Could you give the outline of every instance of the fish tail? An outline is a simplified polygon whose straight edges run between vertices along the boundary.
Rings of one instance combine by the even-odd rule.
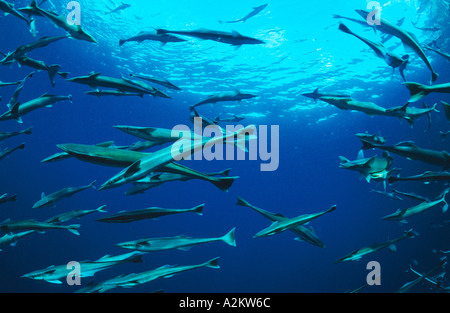
[[[432,72],[432,77],[431,82],[433,83],[438,79],[439,75],[438,73],[434,72]]]
[[[340,30],[348,34],[353,34],[349,28],[347,26],[342,23],[340,23],[339,26],[339,30]]]
[[[88,188],[91,188],[96,189],[95,184],[97,181],[98,180],[94,180],[93,182],[88,185]]]
[[[96,209],[96,211],[104,213],[108,212],[107,211],[103,209],[107,206],[105,205],[102,206]]]
[[[124,40],[120,39],[119,42],[119,46],[121,46],[127,41],[125,40]]]
[[[237,205],[248,207],[250,207],[251,209],[252,205],[250,203],[238,196],[237,199]]]
[[[233,228],[232,230],[222,237],[222,240],[226,243],[231,246],[236,246],[235,235],[235,229],[237,228]]]
[[[199,205],[191,209],[191,211],[192,211],[200,215],[204,214],[202,212],[205,205],[206,204],[202,204],[200,205]]]
[[[78,229],[81,225],[77,224],[72,224],[74,225],[69,225],[67,229],[72,233],[78,236],[81,234],[79,232]]]
[[[219,269],[220,267],[218,262],[220,257],[217,257],[205,263],[205,266],[208,267],[212,268]]]
[[[405,82],[404,84],[408,89],[410,93],[411,97],[409,101],[410,102],[415,102],[419,100],[429,94],[430,92],[426,86],[419,83],[411,82]]]
[[[371,143],[363,139],[360,139],[362,144],[363,144],[362,148],[360,149],[365,150],[371,149],[376,147]]]
[[[218,188],[223,191],[227,192],[237,178],[240,178],[238,177],[214,177],[212,181],[210,182],[213,184]]]
[[[449,205],[446,200],[445,198],[447,194],[450,190],[450,188],[449,188],[445,190],[442,196],[441,201],[444,202],[444,205],[442,209],[443,213],[446,213],[448,209]]]

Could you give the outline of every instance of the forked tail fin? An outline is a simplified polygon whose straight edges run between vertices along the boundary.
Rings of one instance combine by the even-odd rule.
[[[408,89],[410,93],[411,97],[409,101],[410,102],[415,102],[421,99],[430,93],[430,91],[426,86],[419,83],[411,82],[405,82],[404,84]]]

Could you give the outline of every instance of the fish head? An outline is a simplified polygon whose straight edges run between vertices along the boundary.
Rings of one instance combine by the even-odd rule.
[[[135,249],[136,247],[136,243],[132,241],[128,241],[130,242],[124,242],[116,244],[116,246],[121,248],[128,249]]]

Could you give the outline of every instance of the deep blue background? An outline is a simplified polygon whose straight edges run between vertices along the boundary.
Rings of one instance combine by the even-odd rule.
[[[31,209],[42,192],[50,193],[65,187],[86,185],[96,178],[99,185],[117,173],[120,169],[99,166],[72,159],[46,164],[40,161],[58,151],[57,144],[66,143],[93,144],[113,139],[118,145],[130,144],[138,140],[113,128],[114,124],[171,128],[178,124],[190,125],[188,106],[205,97],[191,92],[209,79],[223,83],[202,92],[225,91],[234,86],[227,81],[227,75],[216,62],[203,64],[206,75],[183,76],[183,92],[170,92],[172,99],[96,98],[84,94],[90,87],[67,82],[57,76],[56,86],[52,89],[45,73],[38,73],[27,82],[20,96],[22,103],[46,93],[73,96],[73,103],[65,102],[33,112],[23,118],[25,124],[19,125],[14,121],[2,122],[0,131],[12,131],[34,126],[32,136],[21,136],[1,143],[1,148],[26,142],[26,149],[0,161],[0,193],[17,193],[17,202],[1,205],[0,220],[45,219],[60,213],[76,209],[94,209],[105,204],[108,214],[155,206],[170,208],[188,208],[206,202],[203,216],[184,214],[120,225],[95,222],[101,213],[96,213],[73,223],[81,223],[80,237],[63,230],[31,235],[18,242],[17,247],[7,247],[0,254],[0,292],[73,292],[77,288],[21,278],[23,274],[52,265],[66,264],[70,261],[95,260],[107,254],[114,255],[128,252],[113,245],[119,242],[147,237],[177,236],[210,237],[222,236],[236,226],[237,248],[218,243],[194,247],[189,252],[169,251],[147,254],[142,264],[125,264],[97,273],[93,279],[98,282],[126,273],[146,271],[166,264],[193,265],[220,256],[220,270],[200,269],[130,289],[116,289],[111,292],[147,292],[162,289],[167,292],[343,292],[364,285],[367,273],[366,266],[369,261],[379,261],[382,269],[382,286],[367,288],[364,292],[392,292],[416,277],[407,271],[410,263],[419,271],[426,272],[438,263],[440,255],[432,251],[449,250],[448,212],[443,215],[440,206],[410,219],[407,225],[380,220],[386,215],[398,209],[415,205],[415,201],[407,200],[394,202],[370,191],[383,186],[357,179],[359,174],[339,169],[339,156],[355,159],[361,145],[354,135],[359,132],[382,133],[391,145],[404,140],[414,140],[420,147],[450,151],[448,141],[442,141],[439,132],[449,129],[444,113],[432,113],[432,129],[425,134],[428,122],[425,116],[411,129],[408,124],[394,118],[370,117],[358,112],[344,112],[320,102],[316,104],[296,94],[290,94],[295,100],[281,100],[274,97],[294,88],[306,92],[325,86],[329,92],[361,88],[352,95],[359,100],[370,101],[370,95],[382,95],[373,101],[382,106],[391,107],[405,104],[410,95],[397,76],[391,77],[391,71],[376,60],[371,75],[387,78],[383,82],[370,86],[370,81],[347,72],[346,79],[339,80],[339,68],[344,69],[346,64],[337,64],[333,74],[334,84],[324,83],[330,74],[300,72],[290,63],[279,68],[293,73],[291,82],[271,87],[268,73],[254,71],[255,79],[267,79],[267,88],[252,107],[251,101],[228,107],[220,105],[201,107],[201,113],[213,117],[224,113],[249,114],[243,125],[280,125],[280,168],[274,172],[259,172],[260,161],[189,161],[182,163],[201,171],[217,171],[232,167],[231,175],[240,177],[227,194],[203,181],[173,182],[132,197],[123,196],[128,186],[100,192],[88,190],[60,202],[54,208]],[[67,39],[32,53],[31,57],[52,64],[57,63],[73,77],[87,74],[93,71],[116,77],[134,70],[159,69],[158,54],[153,51],[145,67],[134,65],[130,50],[105,45]],[[293,240],[294,234],[287,232],[273,237],[253,239],[253,235],[269,225],[269,221],[246,207],[235,206],[237,195],[258,207],[290,217],[323,211],[336,204],[338,210],[310,223],[327,247],[323,249]],[[412,227],[421,235],[415,239],[400,241],[396,254],[385,250],[363,258],[360,262],[332,263],[337,259],[355,249],[398,237]],[[24,22],[10,16],[0,19],[1,39],[0,50],[6,52],[33,40]],[[424,195],[434,199],[444,188],[443,184],[405,183],[396,183],[395,188]],[[439,168],[393,155],[395,163],[404,177]],[[414,58],[407,76],[410,81],[428,82],[429,73],[418,58]],[[14,66],[0,68],[0,81],[21,80],[31,70]],[[450,82],[448,61],[433,55],[433,65],[440,76],[438,83]],[[64,34],[43,19],[38,19],[39,36]],[[237,16],[259,3],[249,1],[230,10]],[[0,89],[5,106],[14,91],[14,86]],[[425,99],[428,104],[449,100],[448,96],[436,94]],[[335,32],[333,36],[340,36],[358,51],[365,49],[352,39]],[[104,40],[100,26],[95,30],[93,20],[86,20],[92,33]],[[227,54],[241,57],[251,52],[243,47],[238,50],[229,49]],[[183,58],[188,58],[180,47],[174,66],[183,66]],[[443,29],[441,49],[448,51],[448,30]],[[315,75],[300,86],[294,75]],[[288,111],[289,105],[310,106],[306,111]],[[359,68],[371,69],[371,61],[363,58]],[[211,14],[196,3],[196,15]],[[244,88],[259,89],[251,81],[242,81]],[[308,24],[301,20],[291,24],[294,31],[301,22],[304,32]],[[323,15],[324,25],[336,23],[329,15]],[[157,51],[160,47],[155,42],[143,47]],[[422,285],[413,290],[428,293],[429,287]],[[251,117],[251,112],[262,112],[262,117]],[[24,1],[16,1],[16,8],[25,5]],[[372,155],[381,151],[367,151],[365,155]],[[272,9],[271,15],[284,13]],[[320,48],[333,52],[326,44]],[[333,117],[316,124],[321,118]],[[210,49],[206,58],[215,54]],[[310,29],[311,39],[316,29]],[[247,27],[259,28],[257,23]],[[372,54],[364,50],[364,57]],[[271,49],[261,46],[253,49]],[[91,279],[83,279],[86,285]]]

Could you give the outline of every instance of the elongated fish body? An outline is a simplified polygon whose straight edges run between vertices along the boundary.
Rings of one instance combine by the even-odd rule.
[[[20,12],[15,9],[13,4],[8,2],[4,0],[0,0],[0,10],[4,12],[6,14],[10,14],[24,21],[28,24],[29,22]]]
[[[81,270],[80,277],[82,278],[95,276],[94,275],[98,272],[120,264],[129,262],[136,263],[142,262],[141,257],[143,253],[135,252],[130,253],[113,257],[107,255],[95,261],[83,261],[79,262]],[[37,280],[41,280],[55,284],[62,284],[62,280],[63,282],[72,270],[67,268],[67,265],[59,265],[57,266],[53,265],[44,269],[38,270],[22,275],[21,277]]]
[[[0,204],[13,201],[16,201],[16,195],[10,195],[6,193],[6,194],[1,195],[0,198]]]
[[[22,104],[18,102],[7,112],[0,116],[0,121],[12,120],[13,119],[20,123],[22,123],[21,117],[31,112],[40,108],[50,106],[58,102],[64,101],[68,101],[72,102],[72,95],[66,96],[58,96],[45,94],[35,99]]]
[[[67,77],[68,73],[60,72],[61,66],[56,64],[52,65],[48,65],[46,64],[42,61],[35,60],[25,56],[20,56],[22,57],[17,58],[17,62],[21,65],[30,67],[39,71],[39,70],[48,72],[48,75],[53,88],[55,84],[54,78],[56,74],[58,74],[65,78]]]
[[[269,5],[267,4],[262,5],[257,7],[254,7],[252,12],[251,12],[242,18],[232,21],[218,21],[221,23],[235,23],[244,22],[260,13],[262,11]]]
[[[30,43],[22,45],[17,48],[12,52],[8,53],[0,62],[2,64],[10,64],[17,60],[21,58],[25,58],[26,54],[36,49],[45,47],[52,43],[68,37],[66,36],[43,37]]]
[[[227,92],[215,95],[213,95],[202,101],[192,106],[191,108],[193,108],[197,107],[201,105],[212,103],[214,104],[218,102],[235,101],[240,101],[257,97],[257,95],[240,93],[242,92],[239,91],[236,91],[232,92]]]
[[[363,139],[368,142],[371,142],[377,144],[385,144],[386,142],[386,138],[381,136],[380,134],[375,134],[373,135],[366,132],[367,133],[358,133],[354,135],[358,137],[358,138]]]
[[[445,290],[447,288],[443,288],[440,284],[433,281],[429,278],[429,277],[437,271],[445,266],[447,262],[445,258],[444,259],[440,261],[440,263],[427,273],[423,274],[416,272],[411,268],[412,272],[419,276],[419,277],[414,280],[403,285],[400,289],[395,292],[398,293],[403,293],[407,292],[415,286],[425,281],[430,282],[437,288]]]
[[[418,175],[407,177],[394,177],[394,176],[389,178],[389,183],[393,183],[397,181],[420,181],[424,182],[439,181],[450,181],[450,172],[440,172],[428,171],[426,172]]]
[[[363,139],[360,140],[363,144],[362,150],[367,149],[377,148],[383,150],[388,151],[393,153],[410,159],[417,160],[438,166],[439,166],[445,169],[450,167],[450,156],[448,152],[444,151],[440,151],[425,149],[418,147],[414,143],[409,141],[401,142],[394,146],[390,146],[380,145],[368,142]]]
[[[9,148],[4,149],[6,150],[0,151],[0,160],[11,154],[17,150],[21,149],[25,149],[25,143],[23,143],[18,146],[11,149]]]
[[[427,86],[419,83],[413,82],[405,82],[404,84],[408,89],[410,93],[411,97],[410,96],[409,102],[415,102],[421,99],[427,95],[431,93],[450,93],[450,83],[440,84],[431,86]]]
[[[140,210],[130,211],[126,211],[120,212],[111,216],[99,219],[97,221],[109,223],[128,223],[141,220],[158,218],[158,217],[175,214],[186,213],[192,212],[201,215],[203,210],[204,204],[188,209],[170,209],[154,207],[149,208]]]
[[[182,138],[182,134],[178,134],[178,136],[172,136],[173,130],[171,129],[160,128],[150,127],[144,127],[128,126],[120,125],[118,126],[114,126],[115,128],[120,130],[126,133],[141,139],[148,141],[152,141],[157,142],[161,144],[169,143],[173,143]]]
[[[67,21],[67,17],[58,15],[54,12],[45,10],[38,7],[35,0],[33,0],[30,7],[38,12],[43,16],[49,19],[54,25],[63,29],[69,33],[71,37],[75,39],[82,40],[94,43],[98,43],[95,38],[83,30],[81,26],[76,24],[70,25]]]
[[[207,174],[198,172],[201,175],[197,175],[197,172],[190,173],[188,168],[185,174],[164,172],[162,173],[157,173],[135,182],[133,187],[126,191],[125,195],[134,195],[139,193],[143,193],[148,189],[157,187],[163,184],[168,182],[179,181],[187,181],[195,179],[201,179],[210,182],[223,191],[227,191],[238,177],[214,177],[210,174]]]
[[[168,250],[172,249],[189,250],[191,247],[203,244],[215,242],[222,241],[232,246],[236,246],[235,237],[235,228],[222,237],[210,238],[193,238],[181,235],[181,236],[172,237],[150,238],[143,239],[134,241],[130,241],[117,244],[116,246],[127,249],[135,250],[143,252],[151,252]]]
[[[448,61],[450,61],[450,54],[444,52],[433,48],[427,45],[425,45],[424,48],[426,48],[428,50],[434,51],[436,53],[440,55],[446,59]]]
[[[157,34],[156,31],[142,31],[136,35],[131,37],[127,39],[123,39],[119,40],[119,46],[122,46],[124,43],[129,42],[138,42],[139,44],[147,40],[161,42],[163,46],[167,43],[172,42],[182,42],[187,41],[181,38],[167,34]]]
[[[275,235],[285,231],[293,227],[296,227],[300,225],[303,225],[323,215],[331,212],[335,210],[337,206],[332,206],[329,210],[319,213],[302,215],[291,219],[287,219],[280,221],[276,221],[268,227],[262,230],[255,235],[254,238],[265,237]]]
[[[3,247],[8,245],[15,246],[18,240],[35,232],[33,231],[35,230],[32,230],[23,232],[20,233],[12,234],[7,234],[0,238],[0,251],[2,251],[1,247]]]
[[[238,141],[245,139],[244,135],[254,136],[255,129],[253,125],[248,127],[243,128],[234,133],[228,133],[221,136],[216,136],[212,138],[203,138],[203,140],[182,139],[173,145],[169,146],[151,154],[137,161],[130,166],[121,171],[103,184],[99,190],[109,189],[123,185],[127,183],[133,182],[143,178],[153,172],[170,163],[174,162],[174,160],[180,160],[188,158],[192,155],[192,153],[201,149],[206,145],[225,144],[231,140],[235,143],[236,137]]]
[[[132,165],[132,164],[145,157],[151,155],[151,153],[144,153],[135,151],[86,145],[72,144],[66,144],[64,145],[58,145],[58,147],[70,155],[82,161],[105,166],[119,167],[124,168]],[[213,184],[218,188],[224,191],[229,189],[237,177],[212,177],[211,175],[205,174],[180,164],[173,162],[154,170],[157,172],[177,174],[194,179],[199,179],[207,181]]]
[[[401,75],[406,82],[403,72],[410,57],[406,55],[402,57],[390,51],[381,43],[374,42],[368,39],[358,35],[351,31],[348,27],[341,23],[339,26],[339,29],[344,32],[354,36],[363,42],[367,45],[373,50],[377,57],[383,59],[388,65],[394,69],[399,67]]]
[[[443,212],[445,213],[448,209],[448,205],[445,198],[449,190],[446,190],[443,194],[441,198],[435,201],[429,202],[423,202],[416,206],[404,209],[403,210],[399,209],[394,213],[386,216],[382,218],[383,220],[398,221],[402,223],[406,223],[406,218],[413,216],[428,210],[444,202]]]
[[[321,93],[319,90],[319,88],[317,88],[311,93],[304,93],[301,95],[310,98],[312,98],[316,103],[317,101],[317,100],[323,97],[326,98],[345,98],[349,99],[353,98],[349,95],[342,94],[326,93]]]
[[[351,98],[324,97],[320,97],[320,101],[321,100],[330,104],[342,110],[350,110],[359,111],[364,113],[370,116],[374,116],[378,115],[383,116],[390,116],[386,109],[371,102],[364,102],[355,100]]]
[[[376,252],[389,247],[395,252],[395,244],[400,241],[407,238],[413,238],[418,235],[415,231],[411,229],[412,230],[405,231],[403,236],[396,239],[390,240],[380,244],[374,244],[370,246],[358,249],[353,251],[347,255],[334,262],[336,263],[340,263],[348,261],[356,261],[360,259],[364,256],[368,254]]]
[[[64,223],[74,219],[78,219],[87,215],[98,212],[106,213],[107,212],[103,209],[107,206],[105,205],[93,210],[76,210],[68,212],[63,213],[53,217],[45,221],[47,223],[56,224],[56,225]]]
[[[210,40],[228,44],[235,46],[240,46],[246,44],[264,44],[264,42],[260,40],[253,38],[244,36],[235,31],[229,32],[216,31],[212,30],[205,29],[201,29],[193,31],[174,31],[162,29],[157,29],[157,34],[175,34],[193,37],[205,40]]]
[[[392,191],[393,193],[402,195],[411,199],[416,200],[423,202],[429,202],[431,201],[427,198],[413,193],[402,192],[394,189]]]
[[[85,92],[85,94],[100,97],[98,98],[105,96],[125,97],[130,96],[137,96],[142,98],[143,97],[143,93],[140,94],[136,93],[129,93],[120,91],[112,90],[93,90],[91,91]]]
[[[396,25],[391,23],[385,19],[381,18],[379,26],[378,24],[375,28],[383,32],[399,38],[403,44],[413,49],[416,54],[423,60],[426,65],[430,70],[432,74],[431,82],[433,83],[438,79],[438,74],[434,70],[432,66],[416,38],[413,34],[408,32],[404,30],[400,27]],[[363,10],[355,10],[362,18],[366,19],[370,12]]]
[[[122,11],[130,7],[131,7],[131,5],[124,3],[121,4],[121,5],[114,9],[110,11],[105,13],[105,14],[109,15],[110,14],[116,13],[120,11]]]
[[[210,268],[216,269],[220,268],[218,264],[219,259],[218,257],[211,260],[201,264],[196,265],[184,266],[173,266],[167,265],[148,271],[140,273],[135,274],[123,275],[117,277],[106,281],[100,284],[103,286],[99,289],[99,292],[103,292],[110,289],[118,287],[129,288],[150,282],[159,278],[166,277],[171,277],[176,274],[183,272],[201,268],[205,267]]]
[[[101,76],[101,73],[93,73],[87,76],[75,77],[67,80],[67,81],[87,85],[91,87],[91,88],[96,89],[99,87],[113,88],[123,92],[131,92],[139,94],[152,94],[156,91],[154,88],[144,88],[135,84],[132,84],[126,81],[122,78],[116,78],[104,76]]]
[[[168,88],[171,89],[177,90],[181,90],[181,88],[180,88],[169,81],[165,79],[153,76],[140,75],[130,74],[131,77],[133,77],[151,82]]]
[[[0,133],[0,141],[1,141],[20,135],[25,134],[27,135],[31,135],[32,133],[32,128],[34,127],[30,127],[26,129],[21,131],[5,133]]]
[[[64,188],[51,194],[46,196],[43,192],[40,200],[36,202],[33,206],[33,208],[41,208],[53,206],[55,205],[55,203],[63,199],[63,198],[67,198],[72,196],[75,194],[90,188],[95,188],[94,183],[95,185],[95,181],[90,184],[85,186],[79,187],[70,187]]]
[[[79,235],[78,228],[81,226],[77,224],[66,226],[53,224],[44,222],[39,222],[34,220],[10,221],[8,220],[0,224],[0,229],[5,232],[26,231],[32,230],[40,232],[50,229],[50,230],[55,229],[63,229],[67,230],[76,235]]]
[[[13,82],[1,82],[0,80],[0,87],[4,87],[9,86],[17,85],[21,84],[21,81]]]
[[[289,230],[299,237],[295,238],[299,241],[304,241],[316,246],[323,248],[325,248],[325,246],[321,239],[318,237],[312,228],[307,228],[301,225],[290,228]],[[248,202],[242,198],[238,197],[237,205],[248,207],[252,209],[266,218],[273,222],[280,221],[278,222],[289,219],[281,214],[275,214],[252,205]]]

